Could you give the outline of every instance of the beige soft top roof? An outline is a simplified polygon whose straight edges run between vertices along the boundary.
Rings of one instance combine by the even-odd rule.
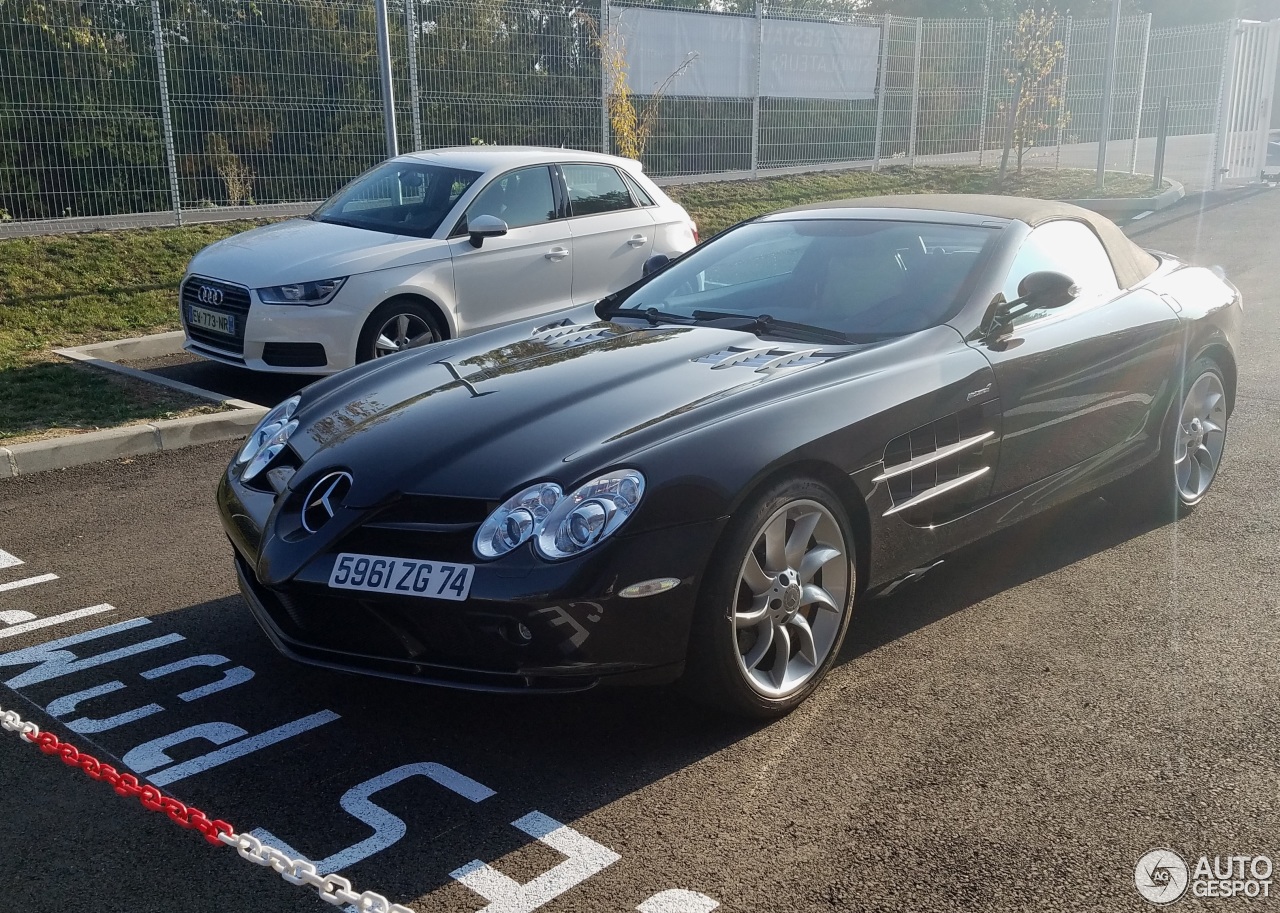
[[[1087,223],[1099,237],[1107,252],[1122,287],[1131,287],[1149,276],[1158,267],[1158,260],[1126,237],[1115,223],[1097,213],[1069,203],[1010,196],[967,194],[908,194],[902,195],[846,199],[794,207],[782,212],[873,208],[962,213],[1021,221],[1033,227],[1052,220],[1071,219]]]

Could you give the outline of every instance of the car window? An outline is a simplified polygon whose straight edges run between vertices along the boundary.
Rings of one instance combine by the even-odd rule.
[[[635,208],[635,203],[623,179],[613,167],[599,165],[568,164],[560,166],[568,188],[572,211],[575,216],[596,214]]]
[[[696,311],[716,311],[769,317],[853,335],[899,335],[936,325],[950,318],[962,300],[962,289],[999,230],[990,227],[859,219],[794,220],[753,223],[731,230],[690,253],[618,302],[618,306],[690,316]]]
[[[634,198],[638,201],[641,206],[651,206],[656,205],[651,195],[630,175],[623,171],[622,175]]]
[[[510,229],[548,222],[555,218],[555,206],[549,169],[545,166],[537,166],[507,173],[496,179],[483,190],[468,207],[465,218],[472,219],[480,215],[493,215],[505,221]]]
[[[318,221],[392,233],[425,236],[433,234],[461,196],[481,174],[475,171],[393,160],[377,166],[354,180],[316,210],[310,218]]]
[[[1103,246],[1092,230],[1081,222],[1062,220],[1047,223],[1034,229],[1018,250],[1002,290],[1006,300],[1011,301],[1018,297],[1018,287],[1023,278],[1036,271],[1053,271],[1069,275],[1081,289],[1080,300],[1091,302],[1114,297],[1119,291],[1114,270]],[[1021,315],[1017,321],[1023,323],[1049,313],[1041,308]]]

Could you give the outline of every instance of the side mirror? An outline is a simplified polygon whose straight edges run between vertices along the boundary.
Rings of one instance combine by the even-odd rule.
[[[481,248],[485,238],[504,236],[509,230],[507,223],[498,217],[486,214],[478,216],[468,222],[467,229],[472,247]]]
[[[1029,305],[1025,310],[1046,309],[1055,309],[1070,303],[1080,295],[1081,289],[1070,276],[1054,271],[1038,271],[1028,275],[1021,280],[1018,289],[1019,298],[1009,306],[1022,303]]]
[[[663,268],[671,262],[671,258],[664,254],[654,254],[644,262],[642,270],[642,277],[646,277]]]

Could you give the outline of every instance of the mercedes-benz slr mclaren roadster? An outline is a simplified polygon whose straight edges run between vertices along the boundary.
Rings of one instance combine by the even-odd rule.
[[[316,665],[464,689],[573,691],[613,682],[687,681],[693,694],[729,711],[764,717],[785,713],[810,695],[836,660],[855,604],[966,544],[1065,500],[1107,486],[1133,503],[1177,516],[1200,504],[1218,471],[1235,392],[1242,298],[1220,273],[1142,250],[1109,221],[1067,204],[981,196],[921,196],[844,201],[784,211],[740,224],[599,303],[410,351],[327,378],[273,409],[231,463],[217,495],[245,597],[268,636],[285,655]]]

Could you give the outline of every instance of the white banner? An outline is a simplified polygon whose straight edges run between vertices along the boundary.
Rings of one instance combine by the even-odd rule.
[[[760,95],[770,97],[838,99],[873,99],[876,92],[880,37],[880,28],[826,23],[765,19],[763,23],[763,48]]]
[[[760,25],[762,48],[757,45],[757,21],[751,17],[630,7],[610,7],[610,21],[623,42],[630,89],[640,95],[651,94],[692,56],[690,66],[664,90],[667,96],[749,98],[755,96],[832,99],[870,99],[875,97],[879,56],[880,28],[766,18]],[[761,57],[757,85],[757,54]]]

